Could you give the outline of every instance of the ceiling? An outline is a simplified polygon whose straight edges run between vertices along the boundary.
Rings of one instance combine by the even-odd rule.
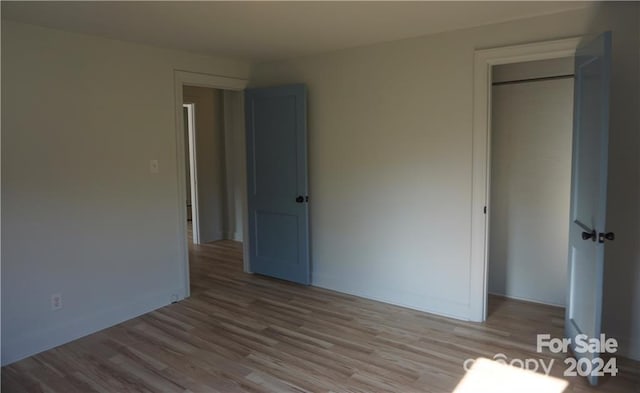
[[[27,23],[128,41],[207,54],[225,55],[255,62],[270,61],[413,37],[586,7],[588,2],[459,2],[350,2],[346,1],[326,2],[244,2],[139,2],[135,1],[115,2],[14,2],[2,1],[2,18]]]

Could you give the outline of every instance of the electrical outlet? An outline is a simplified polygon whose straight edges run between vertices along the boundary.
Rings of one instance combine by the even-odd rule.
[[[56,311],[62,309],[63,304],[62,303],[62,295],[60,294],[52,294],[51,297],[51,309],[52,311]]]
[[[157,160],[150,160],[150,172],[154,174],[160,173],[159,172],[159,161]]]

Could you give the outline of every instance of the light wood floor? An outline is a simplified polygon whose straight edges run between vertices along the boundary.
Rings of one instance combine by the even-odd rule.
[[[188,299],[16,363],[2,369],[2,392],[302,392],[451,392],[464,375],[462,364],[466,358],[490,357],[502,352],[509,358],[556,358],[553,375],[562,375],[562,356],[535,353],[535,335],[539,333],[562,334],[562,309],[492,297],[490,319],[484,324],[466,323],[316,288],[299,286],[273,279],[242,273],[241,244],[224,240],[213,244],[190,247],[192,296]],[[590,389],[583,378],[571,378],[570,392],[640,392],[639,364],[618,359],[622,368],[619,376],[605,379],[597,390]]]

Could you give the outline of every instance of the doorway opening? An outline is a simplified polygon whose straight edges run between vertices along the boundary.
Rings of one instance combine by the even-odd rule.
[[[241,208],[239,187],[235,183],[238,177],[234,172],[234,156],[238,156],[233,145],[234,136],[233,119],[227,119],[234,114],[225,110],[225,100],[227,108],[234,106],[233,93],[218,89],[206,87],[183,85],[183,116],[185,148],[186,204],[187,236],[189,250],[190,282],[191,293],[207,290],[211,283],[205,276],[215,274],[202,259],[219,258],[217,250],[224,246],[239,250],[243,239],[242,232],[241,212],[235,213]]]
[[[205,244],[221,240],[242,240],[242,233],[236,233],[242,224],[236,222],[234,211],[236,204],[234,192],[233,152],[232,145],[226,141],[233,137],[233,130],[226,129],[230,122],[225,120],[224,102],[225,91],[218,89],[186,85],[183,89],[183,110],[185,129],[185,175],[187,179],[185,190],[187,197],[186,205],[187,213],[187,221],[192,223],[192,243],[197,244]]]
[[[211,272],[203,270],[207,258],[217,258],[231,248],[236,255],[237,269],[247,271],[248,261],[243,256],[243,250],[247,245],[245,232],[246,208],[246,181],[243,90],[248,82],[244,80],[175,70],[176,131],[178,171],[177,175],[179,195],[178,201],[179,235],[183,258],[183,268],[180,273],[185,283],[182,299],[212,283],[204,278]],[[208,264],[215,267],[221,264]]]
[[[605,229],[611,72],[611,32],[604,32],[596,36],[583,39],[569,39],[510,47],[476,51],[474,65],[474,107],[472,208],[470,311],[472,320],[485,321],[487,316],[490,240],[489,235],[490,219],[487,215],[487,206],[491,206],[491,132],[491,92],[494,66],[528,61],[574,57],[575,81],[573,119],[569,234],[566,260],[568,273],[567,293],[564,317],[564,337],[569,339],[570,348],[579,360],[595,361],[597,354],[580,352],[577,337],[582,334],[595,338],[602,333],[602,308],[604,261],[604,242],[614,240],[614,234]],[[588,376],[590,384],[595,385],[598,381],[598,373],[592,373]],[[533,225],[538,216],[534,216],[528,225]],[[533,253],[540,254],[540,248],[535,248]],[[483,215],[476,214],[476,210],[483,210]]]
[[[573,57],[582,38],[574,38],[489,49],[476,50],[474,57],[473,124],[472,158],[473,162],[472,183],[471,226],[471,239],[469,316],[471,321],[484,322],[488,315],[489,241],[489,216],[487,209],[491,204],[490,196],[491,140],[491,96],[493,81],[493,67],[503,65],[545,60]]]
[[[567,252],[569,245],[569,224],[573,115],[573,57],[558,58],[492,66],[489,178],[488,231],[487,285],[488,299],[487,318],[491,319],[493,313],[505,313],[501,308],[513,304],[504,299],[518,300],[520,307],[527,307],[520,302],[537,303],[557,308],[556,314],[563,316],[568,286],[567,265]]]

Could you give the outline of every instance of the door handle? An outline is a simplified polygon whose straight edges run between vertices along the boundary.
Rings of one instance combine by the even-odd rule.
[[[581,236],[583,240],[587,240],[590,239],[595,242],[596,241],[597,233],[595,230],[590,231],[592,232],[585,232],[583,231]]]
[[[295,201],[297,202],[295,203],[303,203],[304,201],[304,197],[300,195],[298,196],[297,196]]]
[[[611,241],[615,240],[615,233],[611,232],[606,232],[608,233],[600,233],[599,236],[599,243],[604,243],[606,239],[607,240]]]

